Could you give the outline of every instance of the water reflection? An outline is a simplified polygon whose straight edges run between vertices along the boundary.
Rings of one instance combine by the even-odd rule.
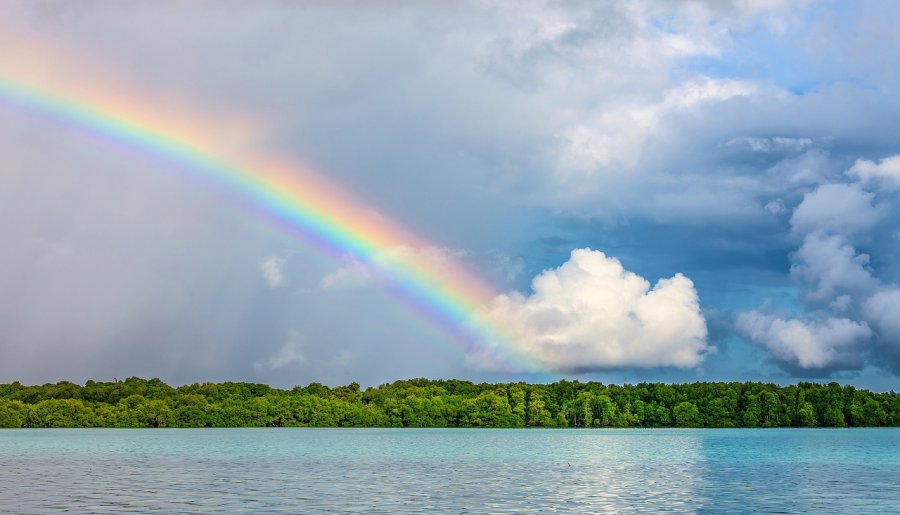
[[[0,432],[0,511],[47,512],[52,510],[166,512],[240,511],[422,513],[515,513],[560,512],[574,513],[770,511],[860,512],[900,505],[900,493],[894,483],[900,475],[900,430],[653,430],[392,430],[214,429],[204,430],[15,430]]]

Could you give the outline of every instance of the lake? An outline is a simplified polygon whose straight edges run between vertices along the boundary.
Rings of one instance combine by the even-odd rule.
[[[900,429],[716,429],[500,430],[478,429],[147,429],[0,430],[0,512],[95,511],[173,512],[236,511],[271,512],[479,513],[696,512],[786,512],[883,513],[900,510]]]

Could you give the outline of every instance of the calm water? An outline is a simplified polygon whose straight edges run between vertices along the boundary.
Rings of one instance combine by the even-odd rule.
[[[0,512],[94,511],[183,512],[223,511],[480,513],[693,512],[802,512],[883,513],[900,511],[900,429],[791,430],[519,430],[247,429],[83,430],[0,430]]]

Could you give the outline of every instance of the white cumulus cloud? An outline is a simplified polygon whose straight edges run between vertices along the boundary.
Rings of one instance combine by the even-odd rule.
[[[879,331],[880,336],[891,346],[900,349],[900,287],[894,286],[893,287],[877,292],[867,300],[863,306],[863,312],[865,316]]]
[[[891,179],[895,167],[900,167],[900,155],[876,162],[859,158],[847,174],[859,178],[855,183],[827,183],[806,194],[794,211],[790,221],[792,236],[803,239],[800,247],[789,255],[791,261],[790,276],[801,285],[809,313],[798,317],[790,317],[773,313],[770,308],[746,311],[738,317],[736,329],[747,339],[770,352],[783,367],[794,372],[830,373],[840,370],[859,370],[867,363],[894,370],[900,370],[900,307],[900,288],[880,275],[869,254],[857,250],[857,246],[867,246],[876,251],[884,249],[876,242],[877,229],[890,220],[890,200],[876,202],[878,196],[867,188],[872,181]]]
[[[605,167],[616,169],[629,168],[646,148],[646,141],[657,133],[668,115],[689,111],[699,105],[726,101],[736,97],[749,96],[756,92],[758,86],[748,81],[717,79],[701,76],[692,81],[685,82],[663,92],[658,102],[635,105],[624,103],[620,106],[610,106],[577,124],[569,127],[559,135],[560,139],[568,143],[560,157],[560,171],[593,172]]]
[[[775,358],[789,365],[803,369],[845,369],[862,368],[863,358],[860,351],[871,339],[872,333],[867,324],[844,318],[836,318],[830,317],[821,322],[791,318],[768,312],[764,309],[744,312],[737,318],[736,329],[751,341],[772,353]]]
[[[854,175],[858,177],[864,182],[872,182],[879,181],[886,185],[893,187],[900,187],[900,154],[875,161],[862,159],[858,159],[848,172],[850,175]]]
[[[869,255],[859,253],[840,236],[825,236],[820,233],[813,233],[806,237],[801,247],[791,256],[794,262],[791,268],[791,276],[804,282],[810,287],[807,297],[812,302],[830,301],[847,293],[864,293],[870,291],[878,282],[872,277],[869,265]]]
[[[795,210],[790,221],[792,231],[797,234],[806,234],[817,231],[825,233],[849,236],[872,229],[886,215],[886,207],[882,204],[873,204],[874,194],[863,190],[858,184],[849,184],[833,183],[823,185],[812,192],[805,195],[802,201]]]
[[[488,313],[495,322],[515,333],[520,349],[546,366],[558,371],[580,371],[628,367],[657,367],[668,366],[688,368],[697,366],[712,349],[706,342],[707,330],[693,283],[681,274],[659,281],[652,288],[647,280],[623,268],[619,260],[590,249],[572,250],[570,259],[558,268],[544,271],[534,278],[530,296],[516,292],[496,296]]]

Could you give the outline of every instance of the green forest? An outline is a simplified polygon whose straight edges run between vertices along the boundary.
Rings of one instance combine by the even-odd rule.
[[[832,382],[826,385],[804,382],[786,387],[755,382],[668,384],[607,385],[596,382],[561,381],[550,384],[475,384],[469,381],[410,379],[361,390],[357,383],[332,388],[316,383],[283,391],[263,384],[233,382],[193,384],[173,388],[158,379],[129,378],[123,381],[105,382],[89,381],[83,386],[68,382],[31,386],[14,383],[0,385],[0,428],[116,427],[123,428],[173,427],[488,427],[495,428],[542,427],[597,428],[612,427],[836,427],[900,425],[900,397],[895,392],[875,393]]]

